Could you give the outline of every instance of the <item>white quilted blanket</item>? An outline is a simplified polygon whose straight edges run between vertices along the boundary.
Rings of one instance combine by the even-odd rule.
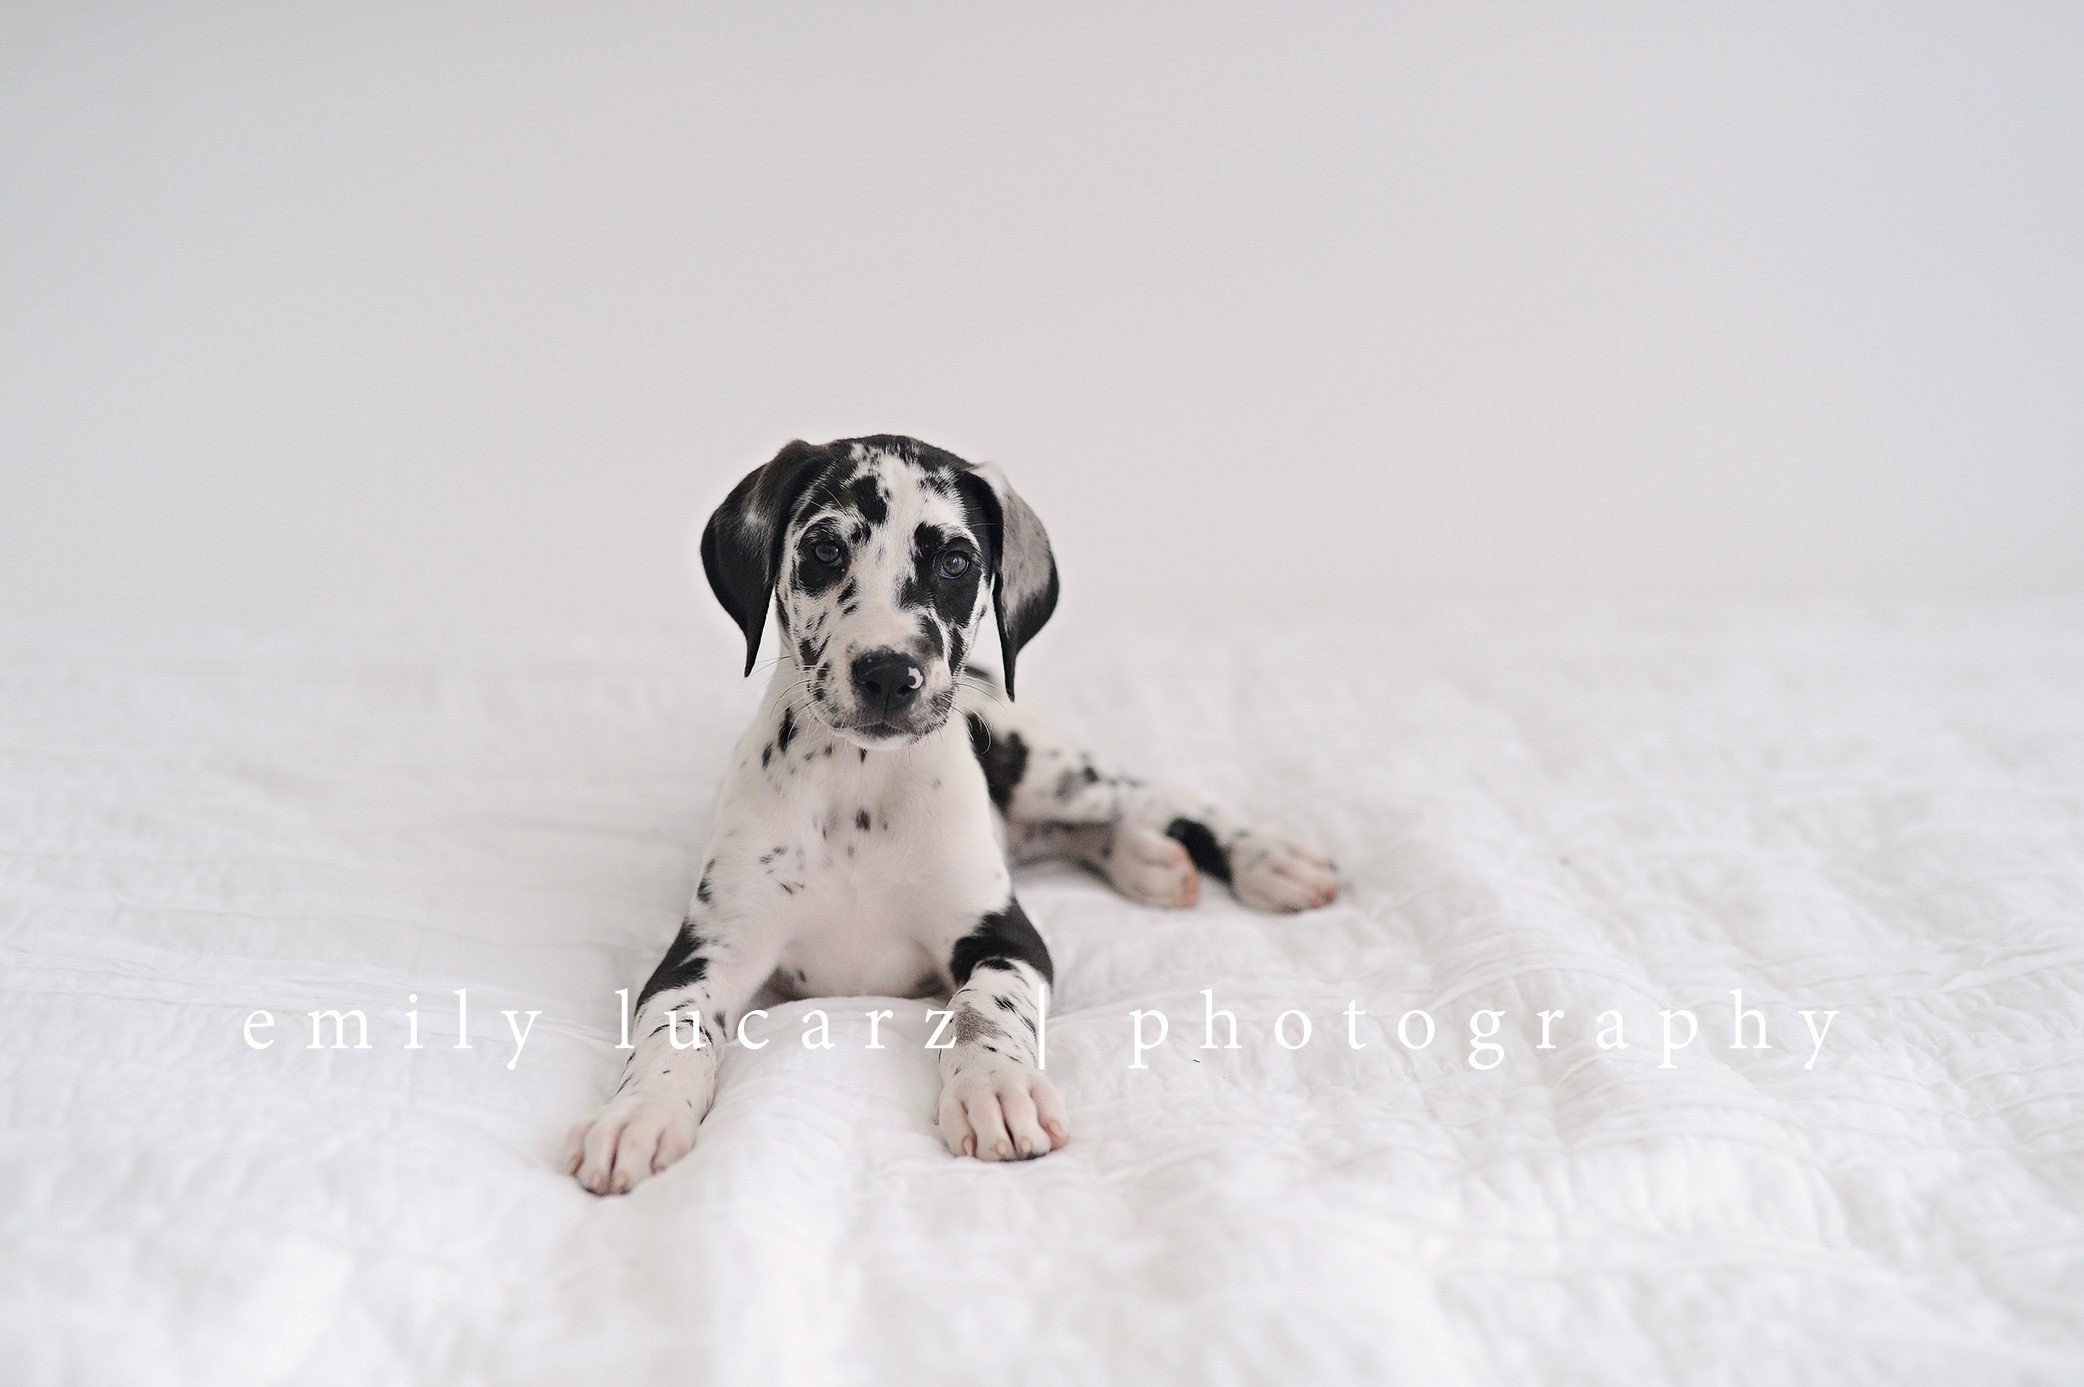
[[[1304,918],[1254,916],[1222,897],[1187,915],[1134,908],[1082,873],[1044,868],[1021,888],[1059,958],[1048,1065],[1072,1103],[1073,1146],[1010,1169],[948,1159],[929,1128],[936,1080],[919,1003],[873,1052],[858,1002],[830,1003],[834,1049],[805,1049],[802,1003],[773,1011],[765,1050],[734,1050],[695,1155],[627,1200],[591,1199],[556,1167],[563,1130],[613,1086],[617,989],[642,980],[690,893],[721,755],[755,698],[723,638],[677,632],[604,637],[338,627],[298,633],[0,629],[0,1373],[8,1382],[895,1383],[2005,1382],[2084,1379],[2084,608],[1547,613],[1159,635],[1067,620],[1023,660],[1023,693],[1145,774],[1190,783],[1320,839],[1347,869],[1347,898]],[[311,1049],[310,1011],[362,1010],[369,1049]],[[1204,989],[1239,1017],[1239,1050],[1202,1050]],[[1771,1049],[1730,1049],[1734,989],[1762,1023]],[[1423,1010],[1438,1032],[1422,1051],[1399,1042],[1398,1018]],[[1491,1011],[1502,1052],[1471,1047]]]

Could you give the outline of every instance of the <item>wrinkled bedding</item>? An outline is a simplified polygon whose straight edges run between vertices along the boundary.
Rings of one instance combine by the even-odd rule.
[[[1346,897],[1310,916],[1256,916],[1218,892],[1191,914],[1137,908],[1070,867],[1029,870],[1019,885],[1059,964],[1047,1059],[1072,1108],[1073,1145],[1013,1168],[948,1159],[935,1137],[927,1004],[894,1002],[884,1050],[868,1050],[864,1001],[828,1002],[833,1049],[803,1045],[805,1002],[772,1009],[763,1050],[733,1049],[695,1154],[627,1199],[594,1200],[561,1173],[564,1131],[614,1086],[618,1000],[653,964],[695,881],[719,767],[757,693],[717,631],[560,634],[423,626],[149,630],[17,622],[0,633],[0,1375],[10,1382],[378,1383],[1499,1382],[2084,1382],[2084,607],[1537,610],[1150,632],[1074,613],[1022,659],[1022,694],[1136,772],[1188,784],[1319,842],[1342,862]],[[369,1049],[311,1048],[310,1011],[365,1012]],[[1203,1049],[1205,991],[1238,1017],[1239,1049]],[[1758,1015],[1770,1048],[1732,1050],[1732,990]],[[1478,1013],[1498,1013],[1496,1068],[1472,1064]],[[1424,1049],[1399,1042],[1398,1019],[1422,1010],[1438,1032]]]

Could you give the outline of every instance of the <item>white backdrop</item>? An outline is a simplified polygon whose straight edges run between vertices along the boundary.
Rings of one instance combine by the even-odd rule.
[[[131,615],[446,610],[595,622],[687,612],[687,525],[786,437],[903,430],[1008,465],[1057,534],[1071,603],[1201,612],[1344,595],[1962,593],[2076,590],[2084,572],[2084,6],[1572,6],[1544,15],[1474,6],[902,7],[693,6],[48,6],[0,4],[0,611]]]

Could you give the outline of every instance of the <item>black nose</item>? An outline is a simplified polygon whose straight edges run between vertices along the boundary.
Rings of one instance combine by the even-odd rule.
[[[864,709],[886,719],[892,714],[904,708],[913,700],[924,681],[923,671],[917,661],[899,652],[885,649],[871,651],[856,658],[850,670],[858,698]]]

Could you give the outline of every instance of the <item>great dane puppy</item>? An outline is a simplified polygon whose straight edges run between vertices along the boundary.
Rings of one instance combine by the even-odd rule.
[[[783,647],[760,710],[732,756],[699,882],[675,940],[637,998],[631,1032],[635,1047],[613,1099],[573,1132],[568,1168],[593,1193],[623,1193],[687,1153],[713,1097],[722,1048],[763,984],[787,996],[952,994],[953,1046],[941,1052],[940,1136],[951,1153],[993,1161],[1044,1156],[1069,1138],[1064,1101],[1037,1063],[1037,1014],[1052,968],[1046,945],[1013,893],[1007,862],[1066,855],[1091,866],[1132,900],[1159,906],[1194,906],[1203,875],[1225,882],[1250,907],[1291,912],[1328,904],[1339,887],[1326,857],[1191,798],[1117,772],[1013,706],[1016,660],[1056,607],[1059,577],[1044,526],[998,472],[907,437],[871,436],[817,446],[796,441],[738,483],[707,524],[700,551],[715,596],[744,632],[749,675],[773,604]],[[966,666],[988,609],[995,613],[1004,677]]]

